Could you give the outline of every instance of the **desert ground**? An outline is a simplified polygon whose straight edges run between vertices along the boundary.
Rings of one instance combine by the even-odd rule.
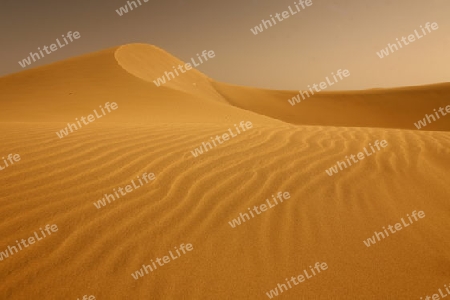
[[[444,83],[426,86],[341,92],[324,92],[292,106],[286,101],[299,91],[279,91],[237,86],[216,81],[194,69],[159,87],[152,82],[181,61],[160,48],[143,44],[129,44],[32,69],[0,78],[0,157],[20,153],[21,160],[0,171],[0,252],[48,224],[57,224],[59,231],[0,262],[0,299],[76,299],[92,294],[98,299],[268,299],[267,292],[318,262],[326,262],[328,269],[273,298],[280,299],[418,299],[450,284],[450,155],[450,115],[418,131],[413,124],[435,109],[450,105],[450,84]],[[325,171],[348,155],[357,153],[376,140],[387,140],[389,146],[331,177]],[[60,139],[55,133],[82,116],[86,116],[105,102],[116,102],[119,109]],[[144,172],[155,174],[156,179],[100,209],[92,205],[115,188],[122,187]],[[242,121],[252,121],[253,128],[195,158],[190,152],[214,136],[223,133]],[[362,242],[384,227],[395,223],[414,211],[424,211],[426,217],[369,247]],[[233,228],[228,222],[275,194],[284,191],[290,192],[290,199]],[[182,243],[192,243],[193,250],[136,280],[130,275],[153,259],[164,256]]]

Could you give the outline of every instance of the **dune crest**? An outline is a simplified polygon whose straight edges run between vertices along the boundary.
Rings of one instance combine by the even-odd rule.
[[[182,61],[163,50],[155,46],[146,44],[128,44],[119,47],[115,52],[115,57],[122,68],[131,74],[147,82],[154,84],[154,81],[163,76],[165,72],[174,72],[173,68],[186,63]],[[226,103],[224,99],[211,85],[211,80],[205,75],[196,69],[192,68],[181,75],[181,71],[178,71],[180,75],[170,80],[165,79],[166,83],[160,86],[160,88],[170,88],[221,102]]]
[[[303,99],[293,107],[287,101],[297,95],[299,91],[278,91],[232,85],[215,81],[194,68],[158,87],[153,81],[184,62],[156,46],[145,44],[128,44],[92,53],[0,78],[0,89],[4,97],[0,101],[4,108],[0,112],[0,122],[8,121],[23,122],[49,122],[46,114],[50,113],[54,114],[53,122],[66,122],[101,104],[100,97],[121,104],[126,101],[131,105],[149,109],[149,111],[129,109],[125,117],[108,118],[107,122],[122,122],[147,123],[152,121],[173,123],[182,122],[232,123],[247,119],[250,114],[255,122],[300,125],[390,128],[416,130],[415,123],[424,118],[424,114],[449,104],[450,84],[446,83],[424,86],[342,92],[324,91]],[[422,129],[428,131],[450,131],[450,117],[444,117]],[[210,111],[208,115],[199,113],[199,109]],[[31,103],[40,102],[40,107],[32,107]]]

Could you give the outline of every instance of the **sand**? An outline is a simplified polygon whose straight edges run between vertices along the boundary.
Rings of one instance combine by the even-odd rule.
[[[327,271],[284,292],[274,299],[415,299],[434,293],[450,281],[449,171],[450,167],[450,115],[418,131],[413,124],[439,106],[450,104],[450,84],[406,88],[325,93],[292,106],[287,101],[297,91],[272,91],[219,83],[194,69],[161,88],[151,82],[180,61],[157,47],[132,43],[0,78],[0,129],[1,135],[0,156],[18,152],[22,160],[0,172],[0,216],[0,252],[47,224],[57,224],[59,231],[0,262],[0,299],[76,299],[89,294],[101,299],[269,299],[265,293],[317,262],[327,262]],[[386,149],[330,177],[324,172],[347,155],[354,154],[376,140],[389,141]],[[61,139],[54,133],[108,101],[118,103],[117,110]],[[289,200],[234,228],[227,223],[280,190],[292,194]],[[144,172],[156,174],[156,180],[97,210],[93,204],[115,188],[123,186]],[[252,121],[252,129],[195,158],[190,152],[214,135],[222,133],[242,121]],[[425,218],[367,248],[362,241],[415,210],[425,212]],[[194,250],[136,280],[130,275],[157,257],[161,257],[182,243],[191,243]]]

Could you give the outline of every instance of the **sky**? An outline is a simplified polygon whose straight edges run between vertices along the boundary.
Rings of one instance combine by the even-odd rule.
[[[256,35],[250,30],[272,15],[294,8],[294,0],[237,0],[217,1],[195,0],[187,1],[179,0],[149,1],[120,17],[115,11],[128,3],[123,0],[94,1],[90,0],[65,1],[57,0],[22,1],[4,0],[0,2],[0,77],[25,70],[17,63],[39,48],[54,43],[57,38],[70,31],[80,31],[81,38],[33,63],[28,69],[73,57],[128,43],[146,43],[155,45],[184,61],[188,61],[204,50],[213,50],[217,56],[197,68],[202,72],[218,81],[239,85],[282,90],[305,90],[308,85],[321,82],[339,69],[349,69],[350,76],[332,86],[328,90],[354,90],[450,82],[450,0],[377,0],[312,0],[312,5]],[[376,53],[402,37],[412,34],[427,22],[438,23],[438,29],[383,58],[378,57]]]

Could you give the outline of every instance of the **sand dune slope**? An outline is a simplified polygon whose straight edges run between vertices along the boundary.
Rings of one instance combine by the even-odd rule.
[[[323,92],[317,93],[309,98],[305,95],[305,99],[299,97],[300,102],[292,106],[289,102],[294,97],[299,95],[299,91],[281,91],[265,90],[248,87],[243,87],[215,82],[214,86],[227,100],[232,105],[293,124],[356,127],[371,127],[394,128],[417,130],[414,123],[425,118],[425,114],[434,115],[434,109],[444,108],[450,105],[450,83],[413,87],[390,89],[380,89],[360,91],[330,92]],[[440,118],[420,130],[427,130],[450,131],[450,115],[444,117],[440,114]]]
[[[101,120],[101,122],[116,123],[222,123],[239,122],[249,115],[260,122],[277,122],[267,117],[245,111],[230,105],[213,89],[206,76],[195,70],[178,77],[167,85],[158,87],[152,82],[148,82],[150,75],[141,75],[150,71],[156,78],[171,70],[166,67],[181,61],[157,48],[149,45],[133,44],[109,49],[11,75],[0,79],[0,89],[2,97],[0,99],[0,122],[72,122],[78,117],[87,115],[107,102],[116,102],[119,107],[118,111]],[[154,56],[156,63],[151,64],[151,59],[141,61],[146,54],[150,59]],[[139,66],[142,73],[136,73]],[[197,82],[196,86],[191,85]]]
[[[0,253],[47,224],[57,224],[59,231],[0,261],[0,299],[17,300],[40,299],[75,299],[94,294],[97,299],[268,299],[267,292],[318,262],[327,262],[328,269],[273,299],[418,299],[448,284],[450,266],[449,217],[450,134],[448,120],[442,119],[426,128],[436,131],[403,130],[437,105],[444,105],[450,93],[447,85],[392,90],[325,94],[292,107],[283,98],[293,92],[266,91],[217,83],[195,70],[161,88],[151,82],[179,60],[153,46],[137,44],[114,48],[1,78],[0,121],[0,157],[18,153],[22,160],[0,171]],[[85,116],[107,101],[119,103],[116,111],[60,139],[56,133],[77,117]],[[388,146],[330,177],[325,171],[347,156],[360,152],[377,140],[387,140]],[[414,211],[424,211],[425,217],[369,247],[362,243],[384,227],[398,222]],[[100,208],[94,205],[105,194],[128,184],[144,173],[155,173],[156,179]],[[162,258],[182,243],[191,243],[194,249],[136,280],[130,275],[158,257]],[[279,192],[290,192],[291,198],[234,227],[229,222]],[[221,136],[241,121],[250,121],[254,126],[196,157],[192,152],[217,135]]]
[[[25,124],[2,125],[0,129],[4,133],[0,152],[20,152],[24,160],[2,173],[1,208],[0,244],[3,248],[46,224],[57,224],[60,229],[57,234],[1,262],[1,299],[71,299],[88,293],[102,299],[265,299],[265,293],[289,276],[296,276],[315,261],[326,262],[330,268],[319,276],[284,293],[284,299],[413,299],[444,283],[449,274],[447,262],[450,257],[448,215],[450,134],[446,133],[426,133],[395,130],[276,126],[260,126],[196,159],[189,152],[213,134],[224,131],[224,126],[137,126],[95,125],[65,140],[56,141],[51,133],[58,127],[53,124],[42,124],[31,129]],[[376,139],[386,139],[391,144],[381,152],[331,177],[324,171],[346,155],[358,152]],[[157,180],[100,209],[95,209],[93,202],[144,172],[154,172]],[[384,226],[395,223],[414,210],[424,210],[425,219],[368,248],[362,242]],[[193,243],[194,251],[137,280],[131,278],[131,273],[182,243]],[[288,191],[293,198],[234,228],[227,223],[279,191]]]
[[[168,88],[185,92],[186,93],[212,101],[216,101],[226,103],[224,99],[211,84],[211,80],[205,75],[194,68],[190,70],[184,70],[184,73],[177,68],[180,64],[184,68],[185,63],[169,54],[163,50],[157,47],[144,44],[131,44],[119,47],[115,53],[115,57],[119,65],[125,70],[131,74],[141,79],[153,84],[158,84],[157,79],[167,75],[164,79],[165,84],[161,85],[161,88]],[[169,76],[175,76],[174,80]],[[195,60],[197,65],[199,60]],[[189,62],[192,66],[193,62]]]
[[[69,122],[82,115],[87,115],[104,103],[115,101],[120,106],[123,113],[113,115],[101,121],[105,122],[160,123],[223,123],[238,122],[249,113],[260,122],[265,124],[280,121],[301,125],[398,128],[416,130],[415,123],[424,118],[426,114],[433,114],[436,108],[449,106],[450,84],[438,84],[429,86],[347,92],[322,92],[293,106],[287,101],[297,95],[297,91],[275,91],[229,85],[212,80],[197,70],[193,69],[158,87],[152,82],[176,65],[184,63],[156,46],[143,44],[131,44],[105,50],[0,78],[1,99],[0,122]],[[420,130],[450,131],[450,117],[443,117]]]

